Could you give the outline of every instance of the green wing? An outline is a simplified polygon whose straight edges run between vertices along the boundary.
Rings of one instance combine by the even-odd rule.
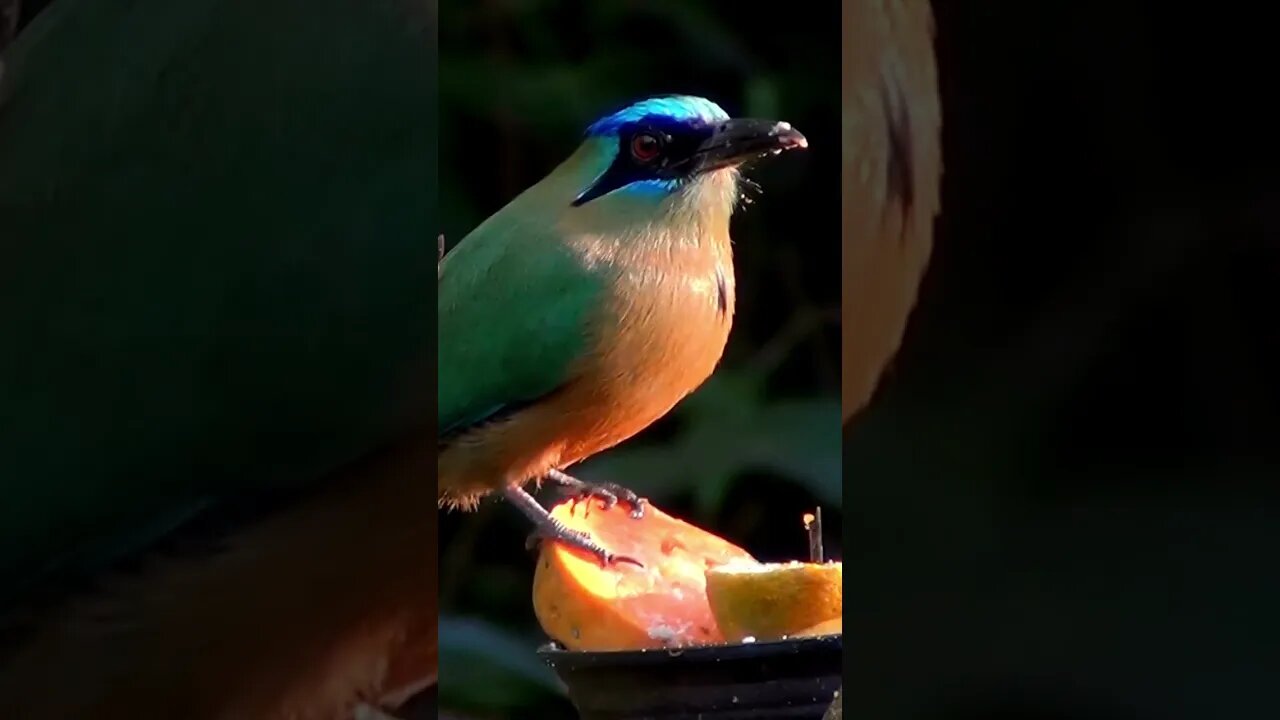
[[[51,573],[92,570],[153,542],[197,513],[284,487],[303,487],[426,420],[432,339],[426,317],[435,258],[435,55],[431,8],[394,0],[241,3],[224,0],[105,2],[59,0],[39,15],[6,52],[0,84],[0,601]]]
[[[438,306],[438,428],[442,438],[536,401],[570,382],[573,363],[588,349],[588,315],[599,303],[602,284],[553,238],[516,237],[514,233],[534,232],[526,227],[505,227],[497,217],[482,225],[447,255],[441,269]]]

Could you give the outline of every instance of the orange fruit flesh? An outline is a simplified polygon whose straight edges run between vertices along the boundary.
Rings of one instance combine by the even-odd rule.
[[[735,563],[706,570],[706,592],[719,628],[727,640],[738,643],[752,637],[757,641],[769,641],[798,636],[842,616],[842,562],[822,563],[791,562],[787,563]]]
[[[598,560],[585,552],[556,542],[543,542],[534,579],[533,598],[535,613],[545,633],[571,651],[601,651],[690,646],[725,642],[706,599],[706,570],[730,563],[755,562],[749,553],[732,543],[647,505],[642,519],[631,518],[629,506],[621,503],[606,511],[596,500],[576,502],[569,500],[554,507],[551,515],[571,529],[584,531],[610,552],[638,560],[644,568],[622,562],[603,568]]]

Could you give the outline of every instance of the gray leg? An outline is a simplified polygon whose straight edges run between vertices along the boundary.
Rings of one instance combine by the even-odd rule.
[[[505,499],[512,504],[534,523],[535,529],[529,540],[530,546],[544,540],[550,540],[581,549],[593,555],[605,566],[624,562],[643,567],[641,563],[629,557],[614,555],[600,545],[586,533],[572,530],[556,519],[528,493],[518,486],[509,486],[502,491]]]

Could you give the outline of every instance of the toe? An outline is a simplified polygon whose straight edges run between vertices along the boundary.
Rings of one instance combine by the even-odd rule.
[[[606,555],[603,559],[606,566],[620,564],[631,564],[642,569],[645,567],[642,563],[635,559],[628,556],[608,554],[607,552]]]

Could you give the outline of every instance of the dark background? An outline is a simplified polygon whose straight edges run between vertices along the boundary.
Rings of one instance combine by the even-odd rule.
[[[853,495],[847,547],[852,565],[850,695],[859,718],[1280,718],[1273,685],[1280,667],[1277,486],[1280,418],[1274,290],[1280,280],[1274,140],[1274,42],[1262,17],[1226,7],[1048,2],[936,3],[946,171],[935,255],[902,353],[872,406],[847,429],[844,465]]]
[[[790,121],[810,139],[809,151],[789,153],[748,173],[764,190],[733,222],[739,298],[731,345],[715,377],[670,416],[639,437],[580,466],[579,477],[620,481],[647,495],[660,507],[723,535],[765,559],[791,559],[808,554],[801,514],[821,502],[831,553],[839,557],[841,514],[839,415],[839,5],[810,11],[804,23],[779,23],[776,13],[745,11],[743,4],[676,0],[657,2],[454,2],[441,4],[441,204],[447,240],[454,242],[570,155],[590,121],[640,98],[661,93],[699,94],[720,103],[729,113]],[[493,501],[473,515],[441,514],[442,710],[477,718],[570,718],[571,712],[532,651],[546,640],[537,628],[530,599],[534,557],[523,549],[529,525],[513,508]]]

